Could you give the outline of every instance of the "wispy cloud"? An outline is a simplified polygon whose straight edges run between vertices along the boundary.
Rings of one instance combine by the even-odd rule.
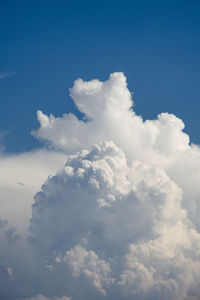
[[[5,79],[9,77],[17,76],[18,75],[17,72],[13,71],[9,71],[7,72],[0,72],[0,80]]]

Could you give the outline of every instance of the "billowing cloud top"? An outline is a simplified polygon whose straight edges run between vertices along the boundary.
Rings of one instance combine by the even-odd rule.
[[[200,194],[200,148],[196,145],[190,145],[188,135],[182,131],[184,127],[183,121],[171,114],[165,113],[160,114],[157,119],[144,121],[133,110],[133,102],[123,73],[112,73],[107,81],[92,80],[87,83],[78,78],[70,92],[75,104],[85,117],[80,121],[74,114],[66,114],[59,118],[47,116],[38,110],[39,129],[33,132],[34,136],[47,142],[57,156],[58,150],[66,155],[65,165],[54,175],[50,175],[36,194],[32,209],[28,238],[21,243],[14,229],[3,223],[1,227],[3,248],[1,277],[6,284],[7,289],[2,288],[2,294],[5,299],[49,299],[90,300],[94,299],[161,300],[200,300],[200,223],[198,213],[200,206],[199,198]],[[6,252],[11,242],[15,244],[17,254]],[[25,256],[25,264],[20,265],[18,260]]]
[[[123,73],[113,73],[108,80],[103,83],[98,80],[93,80],[89,82],[85,82],[80,79],[74,82],[74,86],[70,91],[71,96],[79,110],[85,114],[85,120],[81,121],[73,114],[64,115],[63,118],[56,118],[52,115],[49,117],[38,111],[38,119],[41,126],[39,130],[33,133],[35,137],[48,141],[53,147],[72,152],[82,149],[104,140],[111,140],[124,149],[129,158],[137,158],[147,160],[152,160],[156,162],[164,160],[178,152],[186,150],[189,146],[189,138],[186,134],[182,132],[184,125],[182,121],[173,115],[167,113],[163,113],[159,115],[157,120],[143,122],[142,118],[136,115],[131,108],[133,104],[130,93],[127,87],[126,79]]]

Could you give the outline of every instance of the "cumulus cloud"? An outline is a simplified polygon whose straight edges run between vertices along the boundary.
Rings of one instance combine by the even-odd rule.
[[[94,287],[104,295],[106,295],[106,292],[104,288],[103,290],[103,285],[109,285],[110,282],[112,282],[112,279],[107,276],[110,272],[110,268],[108,263],[107,263],[103,260],[98,259],[98,258],[97,254],[93,251],[88,251],[82,247],[78,246],[78,245],[66,252],[65,257],[64,255],[63,261],[67,263],[72,271],[72,276],[76,278],[79,278],[82,274],[91,282]]]
[[[153,162],[163,164],[174,154],[188,149],[189,145],[189,137],[181,131],[184,129],[184,123],[172,114],[164,113],[160,114],[157,120],[149,120],[143,122],[142,117],[135,114],[132,108],[133,104],[130,92],[127,87],[125,76],[121,73],[112,73],[107,81],[101,82],[98,80],[93,80],[89,82],[85,82],[79,79],[75,82],[73,88],[69,90],[71,96],[78,109],[85,114],[85,118],[81,121],[73,114],[66,114],[61,118],[56,118],[51,114],[49,117],[40,111],[37,112],[40,127],[37,131],[33,131],[33,135],[40,139],[48,141],[53,147],[60,148],[69,152],[83,149],[96,143],[106,140],[111,140],[125,151],[129,158],[138,158],[147,161],[153,160]]]
[[[72,114],[66,114],[56,119],[52,114],[48,117],[38,110],[38,119],[41,127],[31,134],[44,141],[52,150],[44,150],[44,156],[49,153],[50,170],[45,166],[45,170],[38,181],[34,179],[42,164],[40,159],[31,178],[24,176],[13,177],[18,189],[23,189],[31,182],[35,182],[33,190],[37,190],[32,207],[32,213],[27,240],[17,236],[16,230],[11,229],[10,238],[18,251],[17,258],[13,259],[13,251],[2,256],[2,278],[15,288],[15,298],[10,292],[8,299],[45,300],[69,299],[76,300],[110,299],[145,300],[187,300],[200,298],[200,238],[199,203],[200,189],[199,183],[200,175],[200,146],[190,144],[188,135],[184,131],[184,122],[172,114],[161,113],[156,120],[144,120],[133,111],[132,95],[127,87],[126,79],[123,73],[112,73],[107,81],[103,82],[96,79],[88,82],[78,79],[70,91],[75,104],[84,116],[81,120]],[[6,235],[9,230],[3,225],[1,242],[6,245],[4,249],[9,249],[9,243]],[[19,265],[18,260],[26,257],[26,264]],[[30,169],[29,164],[24,174]],[[41,181],[45,181],[40,189]]]
[[[42,188],[41,192],[36,195],[30,229],[31,235],[31,242],[45,262],[54,269],[59,262],[66,266],[66,273],[70,273],[82,282],[88,281],[85,285],[85,292],[88,298],[86,287],[89,283],[105,296],[107,289],[118,290],[119,298],[136,299],[147,294],[154,299],[183,299],[192,284],[200,279],[200,236],[190,223],[187,217],[187,211],[181,206],[182,196],[182,191],[166,174],[160,167],[136,160],[129,165],[124,152],[111,142],[103,142],[102,144],[94,145],[90,151],[82,151],[75,155],[69,156],[65,167],[59,174],[50,178]],[[78,298],[75,292],[73,297]]]
[[[55,118],[52,114],[48,117],[40,111],[38,111],[38,119],[40,123],[40,128],[32,133],[34,136],[47,142],[53,147],[61,149],[69,153],[73,153],[82,149],[87,149],[95,143],[106,141],[112,141],[125,152],[129,162],[136,159],[160,166],[180,187],[184,191],[183,204],[187,209],[190,216],[198,227],[200,223],[197,212],[200,208],[198,199],[200,195],[200,187],[198,183],[200,176],[200,155],[199,146],[189,144],[189,136],[183,131],[184,127],[184,122],[172,114],[165,113],[161,113],[156,120],[149,120],[143,121],[141,116],[139,116],[132,110],[133,104],[131,94],[127,88],[126,79],[123,73],[112,73],[107,81],[103,82],[96,80],[85,82],[80,79],[76,80],[72,89],[70,89],[70,94],[79,110],[85,114],[85,119],[79,120],[74,114],[64,114],[62,118]],[[190,198],[190,202],[186,200]]]

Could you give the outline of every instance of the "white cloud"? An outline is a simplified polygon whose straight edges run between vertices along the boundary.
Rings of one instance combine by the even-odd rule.
[[[9,241],[6,234],[10,227],[2,229],[1,240],[5,250],[0,259],[2,263],[2,278],[15,284],[15,294],[20,299],[57,300],[56,295],[69,295],[72,300],[114,299],[141,300],[187,300],[200,298],[200,224],[199,217],[200,201],[200,148],[196,145],[190,145],[188,135],[183,132],[184,126],[183,121],[171,114],[161,113],[156,120],[143,121],[132,109],[133,102],[127,86],[125,76],[121,73],[113,73],[105,83],[95,79],[86,83],[80,79],[76,81],[70,93],[78,109],[86,115],[82,121],[71,113],[57,119],[53,115],[47,116],[38,110],[39,129],[32,134],[47,142],[49,146],[56,149],[51,151],[44,150],[12,157],[0,157],[3,172],[1,178],[2,186],[6,191],[3,195],[2,205],[3,213],[12,225],[18,223],[23,211],[23,221],[30,216],[33,193],[37,192],[32,208],[32,215],[28,241],[23,240],[23,250],[20,254],[20,241],[11,239],[18,250],[13,260],[13,250],[9,248]],[[13,212],[13,207],[17,208],[10,199],[15,195],[21,201],[19,214]],[[66,154],[66,163],[63,168],[65,154],[57,153],[58,148]],[[19,265],[19,260],[26,257],[26,264]],[[6,298],[16,300],[10,293]],[[12,270],[12,281],[7,270]],[[50,175],[41,188],[41,183]],[[28,204],[25,209],[22,203]],[[7,208],[10,202],[12,208]]]
[[[200,236],[187,219],[187,211],[181,207],[182,191],[160,168],[147,163],[135,160],[129,165],[124,153],[111,142],[105,142],[94,146],[90,151],[83,151],[75,155],[69,156],[65,168],[55,176],[50,178],[36,196],[36,201],[33,207],[33,216],[31,224],[31,238],[33,244],[47,263],[52,265],[63,262],[68,262],[68,270],[66,266],[67,274],[72,272],[72,276],[78,277],[82,274],[99,290],[106,294],[106,287],[102,287],[102,277],[111,285],[113,290],[118,289],[119,296],[134,299],[147,293],[153,297],[160,297],[164,294],[163,299],[183,299],[189,289],[200,276]],[[99,270],[103,266],[107,271],[103,276]],[[110,205],[99,205],[99,199]],[[84,243],[89,250],[77,245]],[[85,292],[88,297],[88,291],[85,283]],[[89,275],[85,272],[86,268]],[[132,298],[134,294],[136,298]]]
[[[110,272],[110,267],[108,263],[107,263],[103,260],[98,259],[98,258],[97,254],[93,251],[88,251],[82,247],[78,245],[73,248],[67,251],[64,257],[63,256],[63,261],[66,262],[72,271],[72,275],[76,278],[78,278],[82,275],[86,277],[94,286],[98,291],[104,295],[106,295],[106,292],[103,287],[105,285],[109,285],[113,280],[108,276]]]
[[[51,113],[50,118],[38,110],[38,119],[40,123],[40,128],[32,133],[35,137],[49,141],[53,147],[60,148],[67,151],[73,151],[80,150],[99,142],[106,140],[111,140],[125,151],[129,158],[133,159],[142,159],[146,161],[150,161],[164,165],[165,162],[169,160],[174,153],[179,153],[189,148],[189,137],[181,131],[184,127],[183,122],[172,114],[164,113],[160,114],[157,120],[148,120],[144,123],[141,117],[136,115],[132,109],[133,104],[130,93],[127,87],[125,76],[121,73],[112,73],[107,81],[103,82],[96,80],[85,82],[80,79],[74,82],[74,86],[70,91],[71,96],[79,110],[86,115],[85,120],[81,121],[71,114],[65,115],[61,118],[55,118]]]
[[[137,159],[160,166],[180,187],[184,191],[183,202],[183,206],[188,209],[189,216],[199,228],[200,224],[197,211],[200,209],[199,201],[197,200],[200,196],[200,186],[198,183],[200,176],[200,149],[198,145],[189,145],[189,136],[183,132],[184,126],[184,122],[172,114],[165,113],[161,113],[156,120],[148,120],[144,122],[141,117],[136,115],[132,108],[133,103],[131,98],[131,94],[127,88],[126,79],[123,73],[112,73],[107,81],[103,82],[96,80],[85,82],[80,79],[74,82],[74,86],[70,91],[72,98],[79,109],[86,115],[85,120],[78,120],[77,117],[71,114],[65,115],[61,118],[56,118],[52,115],[49,117],[38,111],[38,119],[41,125],[39,129],[32,134],[38,138],[45,140],[53,147],[61,149],[69,153],[73,153],[82,149],[87,149],[95,143],[112,140],[119,147],[123,149],[129,161]],[[186,200],[190,198],[190,202]]]
[[[66,156],[59,152],[44,150],[35,151],[19,154],[7,155],[3,152],[0,156],[0,187],[1,191],[0,196],[0,219],[7,219],[11,225],[18,228],[21,232],[27,231],[31,214],[31,206],[34,200],[33,198],[35,193],[39,190],[43,182],[47,179],[49,175],[54,174],[63,164]]]
[[[127,88],[125,76],[121,73],[113,73],[107,81],[103,82],[96,80],[86,82],[80,80],[75,81],[74,87],[70,90],[72,98],[79,109],[86,114],[86,119],[81,121],[71,114],[65,115],[61,118],[48,117],[39,111],[38,116],[41,126],[38,131],[33,132],[34,136],[47,141],[54,147],[63,149],[68,153],[87,148],[93,144],[106,140],[112,140],[115,144],[123,149],[130,160],[137,159],[155,164],[159,166],[166,171],[169,176],[181,187],[191,200],[190,203],[184,200],[184,205],[189,211],[190,216],[195,219],[196,224],[199,225],[199,219],[195,212],[200,208],[196,200],[200,195],[200,186],[195,182],[199,180],[200,172],[200,152],[198,146],[189,146],[189,138],[187,134],[183,133],[184,125],[182,121],[172,114],[164,113],[160,114],[157,120],[148,120],[144,122],[141,117],[136,115],[132,109],[131,111],[132,103],[131,94]],[[190,188],[192,184],[193,188]]]

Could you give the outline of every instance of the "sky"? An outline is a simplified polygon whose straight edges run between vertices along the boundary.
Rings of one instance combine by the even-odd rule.
[[[200,187],[199,104],[199,18],[199,1],[9,1],[0,1],[0,96],[1,102],[0,117],[0,299],[9,300],[200,300]]]
[[[4,134],[4,143],[8,152],[19,152],[41,146],[30,134],[31,130],[38,128],[35,112],[39,109],[43,110],[48,114],[52,112],[57,116],[76,110],[69,96],[68,88],[72,86],[74,80],[80,77],[87,81],[97,77],[104,81],[112,72],[119,71],[124,72],[128,79],[129,89],[134,92],[135,110],[146,119],[153,119],[161,112],[173,113],[183,119],[192,142],[199,143],[199,119],[198,115],[199,101],[199,70],[200,36],[199,31],[200,25],[199,14],[200,6],[199,1],[110,1],[1,1],[0,18],[0,51],[1,55],[0,74],[1,118],[0,129]]]

